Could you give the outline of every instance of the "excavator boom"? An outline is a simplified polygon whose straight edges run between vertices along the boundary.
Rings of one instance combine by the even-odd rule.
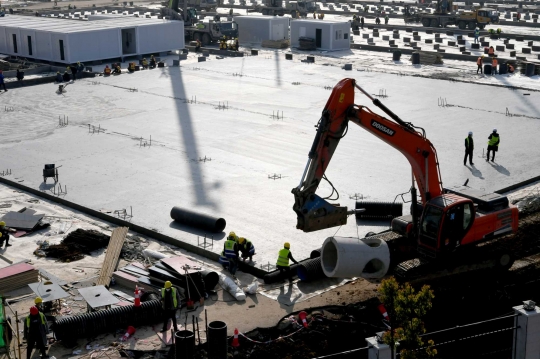
[[[402,120],[383,105],[378,99],[374,99],[360,87],[356,83],[354,79],[343,79],[334,88],[323,111],[317,126],[317,132],[308,156],[308,160],[301,180],[298,186],[291,191],[295,197],[295,203],[293,207],[298,219],[297,228],[307,232],[346,224],[347,216],[355,211],[347,211],[347,207],[332,204],[315,194],[321,180],[325,179],[325,172],[336,149],[341,139],[346,133],[350,121],[358,125],[398,150],[407,158],[411,166],[423,203],[443,193],[436,151],[422,130]],[[364,106],[358,106],[354,104],[354,95],[355,89],[359,89],[378,107],[386,113],[391,119],[380,116]]]

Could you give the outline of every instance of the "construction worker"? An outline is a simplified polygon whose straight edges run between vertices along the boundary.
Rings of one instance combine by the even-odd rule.
[[[390,16],[386,15],[384,16],[385,24],[386,25],[387,25],[389,21],[389,17]]]
[[[111,70],[107,64],[106,66],[103,73],[104,73],[105,76],[107,76],[111,75]]]
[[[467,157],[469,157],[469,162],[471,166],[475,164],[472,162],[473,156],[474,144],[473,137],[473,133],[471,130],[468,134],[468,137],[466,137],[465,142],[465,150],[464,165],[466,165]]]
[[[501,28],[497,28],[496,32],[497,34],[501,34],[502,32]]]
[[[237,242],[238,238],[234,232],[231,231],[224,244],[224,251],[225,256],[229,261],[229,271],[232,275],[235,280],[236,278],[235,274],[238,267],[239,247]]]
[[[164,284],[164,288],[161,289],[161,300],[163,311],[163,326],[161,332],[166,332],[169,319],[173,319],[172,320],[174,327],[174,331],[177,332],[178,330],[176,318],[176,311],[178,307],[179,299],[179,294],[176,288],[173,287],[171,281],[166,281]]]
[[[219,43],[220,47],[219,46],[220,50],[226,50],[227,48],[226,40],[226,36],[224,34],[220,40],[220,45]]]
[[[36,308],[38,308],[39,312],[43,312],[43,305],[42,303],[43,301],[41,297],[36,297],[34,301]]]
[[[298,19],[300,18],[300,14],[299,11],[296,11],[296,15],[295,18]]]
[[[0,70],[0,87],[3,87],[4,91],[8,92],[7,91],[4,80],[4,76],[2,72],[2,70]]]
[[[5,246],[6,248],[10,246],[9,241],[10,236],[7,226],[6,228],[6,224],[4,221],[0,221],[0,247],[1,247],[5,240]]]
[[[478,39],[479,39],[480,32],[479,28],[476,28],[474,32],[474,42],[475,44],[478,43]]]
[[[239,42],[238,38],[235,38],[234,41],[234,51],[239,51]]]
[[[134,62],[130,62],[128,66],[128,72],[132,73],[135,72],[135,64]]]
[[[488,144],[486,161],[488,161],[489,163],[490,152],[493,152],[491,160],[491,162],[494,162],[495,154],[498,150],[498,148],[500,141],[500,137],[498,133],[497,134],[497,129],[493,129],[493,132],[489,135],[488,140]]]
[[[78,72],[81,73],[83,72],[85,67],[84,63],[78,62],[77,63],[76,67]]]
[[[145,58],[143,58],[142,63],[143,69],[148,69],[149,64],[148,63],[147,59]]]
[[[201,47],[201,41],[198,39],[196,39],[196,43],[195,52],[199,52]]]
[[[280,276],[285,271],[291,285],[293,281],[292,276],[290,269],[289,260],[290,260],[297,264],[298,263],[293,257],[290,250],[290,243],[286,242],[284,244],[284,248],[279,251],[278,258],[276,264],[276,266],[280,272]]]
[[[68,71],[66,70],[62,76],[64,82],[69,82],[71,79],[71,77]]]
[[[44,314],[40,312],[36,306],[30,307],[30,315],[25,319],[24,324],[24,337],[27,342],[27,359],[30,359],[34,347],[40,350],[42,358],[48,358],[46,352],[47,340],[46,336],[49,332],[48,325]]]
[[[380,23],[380,18],[377,16],[375,20],[375,22],[378,26]]]
[[[324,13],[321,13],[320,16],[321,16],[320,19],[323,20],[324,18]]]
[[[490,46],[488,51],[488,55],[491,57],[495,56],[494,55],[494,50],[493,46]]]
[[[317,15],[315,10],[313,13],[313,19],[317,19]]]
[[[117,65],[115,66],[113,71],[112,74],[117,74],[117,75],[121,74],[121,68],[119,64],[115,64]]]
[[[508,64],[508,73],[514,73],[514,66],[512,64],[508,63],[507,66]]]
[[[250,241],[243,237],[239,237],[238,240],[239,251],[241,252],[241,256],[244,262],[245,262],[248,257],[251,263],[252,262],[252,258],[255,253],[255,249],[254,246],[251,241]]]
[[[492,62],[492,75],[497,74],[498,74],[497,65],[498,67],[498,61],[496,57],[493,57]]]
[[[222,265],[223,269],[227,269],[229,266],[229,261],[225,254],[224,250],[223,250],[220,255],[218,260],[218,264],[219,263]]]
[[[155,59],[153,55],[152,54],[150,58],[150,62],[149,66],[151,69],[156,68],[157,64]]]
[[[484,55],[483,55],[479,57],[478,56],[477,63],[477,75],[479,70],[482,75],[483,73],[483,67],[482,69]]]
[[[63,82],[63,80],[62,76],[59,71],[57,71],[55,79],[55,82],[59,83]]]
[[[360,18],[361,29],[363,30],[365,20],[363,16]]]
[[[77,69],[77,65],[76,64],[74,65],[69,66],[70,69],[72,74],[72,80],[75,81],[76,79],[76,75],[78,71]]]

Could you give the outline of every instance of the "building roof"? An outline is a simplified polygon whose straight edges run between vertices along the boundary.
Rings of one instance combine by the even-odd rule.
[[[306,23],[321,24],[319,25],[330,24],[347,24],[350,22],[348,21],[326,20],[308,19],[307,19],[295,19],[291,21],[291,25],[293,23],[297,23],[301,22]]]
[[[84,32],[102,30],[108,29],[129,28],[167,23],[173,22],[171,20],[142,18],[129,16],[124,17],[112,16],[108,19],[102,19],[89,21],[85,21],[66,19],[61,19],[45,17],[36,17],[16,15],[7,15],[0,19],[0,27],[7,27],[31,30],[38,30],[50,32],[72,33],[77,32]]]

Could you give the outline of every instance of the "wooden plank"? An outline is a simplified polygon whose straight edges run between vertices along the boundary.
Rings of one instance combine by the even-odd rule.
[[[113,230],[110,241],[108,246],[106,255],[100,273],[100,275],[95,285],[103,285],[108,287],[110,283],[113,273],[117,265],[120,253],[124,243],[128,231],[128,227],[120,227]]]

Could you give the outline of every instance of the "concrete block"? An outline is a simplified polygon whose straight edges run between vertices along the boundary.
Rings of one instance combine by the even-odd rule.
[[[462,54],[465,55],[471,55],[471,52],[469,51],[462,51]]]
[[[446,35],[451,36],[455,35],[454,34],[454,32],[450,31],[446,31]]]
[[[511,57],[515,57],[516,55],[516,51],[510,51],[509,57],[510,56]]]
[[[403,42],[408,43],[409,43],[411,39],[407,37],[404,37],[403,40]]]
[[[435,33],[435,38],[440,38],[440,33]]]
[[[415,50],[416,50],[420,51],[421,49],[421,47],[420,46],[416,46],[412,48]]]
[[[426,30],[426,34],[433,34],[433,30]]]
[[[468,34],[467,32],[467,36],[470,38],[474,38],[474,33],[473,32],[469,32]]]
[[[441,38],[435,38],[435,42],[438,43],[442,43],[443,41],[443,39]]]
[[[532,46],[532,51],[537,52],[539,52],[540,50],[540,46]]]
[[[202,54],[204,57],[209,57],[210,53],[209,50],[204,50],[203,49]]]
[[[528,41],[527,44],[527,46],[532,47],[534,43],[534,41]]]
[[[507,39],[503,40],[503,42],[505,45],[510,43],[510,39]]]
[[[466,40],[461,39],[456,42],[460,45],[465,45],[466,44]]]
[[[179,56],[179,60],[187,60],[187,56],[189,55],[186,54],[180,54]]]
[[[486,41],[485,40],[485,37],[479,37],[479,41],[482,42]]]
[[[371,35],[374,37],[379,37],[379,33],[377,32],[375,32]]]
[[[504,52],[505,50],[505,46],[499,45],[498,45],[495,47],[497,52],[498,51]]]
[[[448,46],[456,46],[456,42],[454,41],[448,41]]]
[[[288,60],[292,60],[293,58],[293,54],[285,54],[285,59]]]
[[[315,63],[315,57],[313,56],[307,56],[306,61],[309,63]]]
[[[522,36],[516,36],[516,41],[522,41],[520,42],[524,41],[524,37]]]
[[[527,61],[527,58],[525,57],[520,56],[516,56],[516,60]]]
[[[368,33],[363,33],[362,36],[362,38],[367,39],[370,37]]]
[[[387,41],[391,38],[387,35],[385,35],[381,38],[385,41]]]
[[[360,30],[353,30],[353,34],[357,36],[361,35],[360,34]]]
[[[538,58],[540,61],[540,54],[538,54]]]
[[[370,30],[374,29],[374,26],[373,25],[369,25],[366,27]]]
[[[173,60],[173,65],[171,66],[176,67],[180,65],[180,61],[178,60]]]
[[[516,47],[515,46],[514,44],[508,44],[510,43],[506,44],[506,49],[508,49],[512,50]]]
[[[459,49],[460,52],[462,52],[466,51],[466,47],[464,46],[460,46]]]
[[[437,49],[437,52],[441,53],[445,53],[445,50],[443,49]]]
[[[413,32],[413,29],[409,27],[407,27],[406,30],[406,32]]]
[[[198,62],[205,62],[206,61],[206,57],[202,56],[201,56],[199,57],[198,58]]]
[[[438,44],[436,44],[432,47],[436,50],[438,50],[440,45]]]
[[[188,54],[189,52],[189,50],[187,49],[182,49],[182,54]]]
[[[254,56],[258,56],[258,50],[252,49],[251,51],[251,55]]]
[[[398,45],[392,44],[389,46],[392,48],[398,48]],[[539,56],[540,58],[540,55]]]
[[[400,35],[395,33],[393,35],[393,39],[400,39]]]
[[[418,36],[418,31],[413,31],[413,36]]]
[[[415,35],[417,36],[413,36],[414,41],[421,41],[421,36]]]
[[[344,66],[344,70],[352,70],[352,64],[345,64]]]
[[[395,44],[395,40],[389,40],[389,45],[394,45]]]
[[[529,54],[531,53],[531,48],[527,48],[525,47],[523,48],[522,49],[522,53]]]
[[[368,43],[373,44],[374,43],[374,39],[372,38],[368,38],[367,41]]]
[[[428,44],[432,44],[433,43],[433,39],[425,39],[425,43]]]
[[[463,39],[463,35],[458,35],[457,38],[457,40],[462,40]]]
[[[486,41],[482,41],[481,44],[482,47],[489,47],[490,45],[490,43]]]

